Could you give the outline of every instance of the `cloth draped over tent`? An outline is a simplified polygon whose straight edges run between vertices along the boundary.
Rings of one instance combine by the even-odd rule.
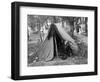
[[[57,55],[58,57],[58,50],[59,52],[58,47],[60,47],[60,45],[64,45],[61,43],[64,41],[70,41],[71,42],[70,46],[73,51],[73,53],[77,53],[78,49],[78,47],[74,40],[75,39],[71,39],[73,38],[67,33],[65,31],[60,25],[55,24],[51,24],[50,27],[48,34],[44,42],[42,43],[41,44],[37,51],[35,53],[34,55],[33,53],[34,57],[38,57],[38,61],[48,61],[53,60]]]

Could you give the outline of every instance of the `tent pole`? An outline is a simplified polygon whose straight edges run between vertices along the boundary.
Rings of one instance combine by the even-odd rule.
[[[57,44],[56,39],[54,39],[55,45],[56,43],[55,49],[56,47],[56,55],[58,59],[58,53]]]

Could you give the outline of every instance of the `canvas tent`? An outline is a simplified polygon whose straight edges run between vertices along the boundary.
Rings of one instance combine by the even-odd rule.
[[[33,60],[42,61],[48,61],[53,60],[57,55],[58,57],[59,48],[61,48],[61,45],[62,47],[64,41],[70,42],[71,43],[70,46],[73,52],[73,53],[77,53],[78,49],[78,47],[74,40],[75,39],[71,39],[73,38],[67,33],[65,31],[61,26],[62,25],[56,24],[51,24],[50,27],[48,34],[46,38],[42,44],[41,42],[41,44],[35,53],[30,57],[31,59],[30,63],[31,62],[35,61]]]

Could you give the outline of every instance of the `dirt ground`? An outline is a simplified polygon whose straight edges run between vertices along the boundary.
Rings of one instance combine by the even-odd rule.
[[[87,36],[81,35],[75,35],[75,38],[74,38],[76,41],[79,47],[79,53],[73,56],[66,58],[68,59],[63,60],[59,58],[55,58],[51,61],[46,62],[42,61],[36,62],[35,61],[30,63],[29,60],[30,62],[31,58],[28,58],[28,66],[45,66],[60,65],[74,65],[83,64],[87,64],[88,62],[88,51],[87,50],[88,46],[87,48],[88,41],[87,40]],[[28,52],[29,50],[28,54],[32,53],[32,52],[36,51],[36,50],[38,47],[39,46],[31,42],[29,43],[28,44]]]

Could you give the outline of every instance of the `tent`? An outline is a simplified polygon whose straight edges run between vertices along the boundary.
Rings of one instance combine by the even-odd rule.
[[[51,24],[50,27],[48,34],[46,38],[42,44],[41,42],[41,44],[36,52],[30,57],[31,59],[30,63],[31,62],[35,61],[33,60],[42,61],[48,61],[52,60],[56,57],[59,57],[59,51],[64,50],[64,46],[63,46],[65,41],[70,42],[70,48],[71,48],[73,53],[77,53],[78,49],[78,47],[74,40],[75,39],[71,39],[73,38],[67,33],[65,31],[61,26],[62,25],[56,24]],[[67,51],[66,48],[65,51]]]

